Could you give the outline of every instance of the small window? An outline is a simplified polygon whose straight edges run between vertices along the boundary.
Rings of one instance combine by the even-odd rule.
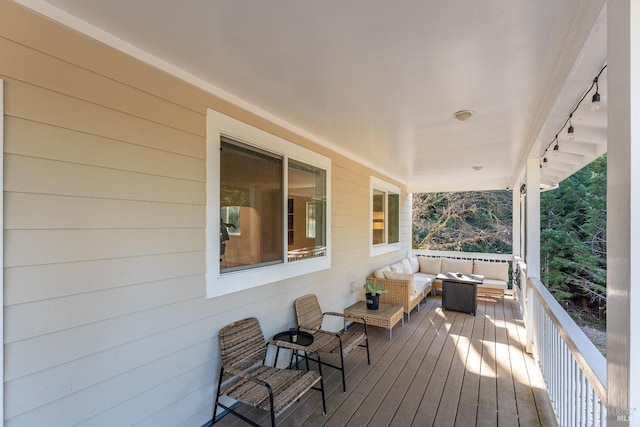
[[[293,203],[292,212],[293,227],[289,239],[288,254],[288,260],[292,262],[315,257],[326,256],[325,208],[326,192],[326,172],[322,169],[291,158],[288,163],[288,193],[289,201]]]
[[[370,253],[372,256],[393,251],[400,249],[399,229],[400,209],[400,189],[388,183],[372,177],[371,182],[371,248]]]
[[[221,209],[221,215],[222,225],[226,228],[228,235],[241,235],[240,214],[240,206],[222,206]]]

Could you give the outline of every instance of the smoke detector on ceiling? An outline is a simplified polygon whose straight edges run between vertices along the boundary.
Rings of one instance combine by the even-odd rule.
[[[462,110],[454,113],[453,112],[453,117],[458,120],[461,121],[465,121],[469,119],[475,112],[471,110]]]

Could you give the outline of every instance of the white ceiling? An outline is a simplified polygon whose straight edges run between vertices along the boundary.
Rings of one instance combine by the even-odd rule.
[[[299,0],[16,0],[22,4],[241,105],[304,134],[409,185],[411,191],[437,191],[508,188],[518,183],[520,169],[528,157],[539,157],[606,60],[602,12],[604,0],[438,0],[327,0],[321,1]],[[561,143],[565,154],[554,159],[556,167],[543,171],[543,180],[550,186],[579,168],[597,148],[575,156],[568,154],[570,146]],[[592,127],[594,146],[606,149],[606,115],[582,114],[575,129]],[[465,123],[454,120],[451,114],[462,109],[475,110],[475,115]]]

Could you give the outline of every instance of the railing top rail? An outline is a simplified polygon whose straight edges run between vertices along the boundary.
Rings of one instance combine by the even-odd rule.
[[[515,257],[511,254],[481,253],[477,252],[470,252],[448,251],[436,250],[414,249],[411,252],[415,255],[422,255],[437,256],[453,258],[478,259],[483,260],[508,261],[513,261]]]
[[[582,330],[561,306],[539,279],[535,278],[530,278],[527,283],[532,290],[537,294],[542,305],[549,315],[564,341],[567,345],[584,374],[601,401],[606,403],[607,398],[606,387],[606,359],[584,333]]]

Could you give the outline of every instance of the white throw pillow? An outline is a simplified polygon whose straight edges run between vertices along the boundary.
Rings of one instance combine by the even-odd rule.
[[[441,266],[442,272],[450,272],[455,273],[459,272],[465,274],[473,274],[473,260],[454,259],[448,258],[443,258]]]
[[[508,262],[491,262],[475,260],[473,274],[482,275],[487,279],[494,279],[503,281],[508,282],[508,274],[509,266]]]
[[[374,272],[374,277],[376,278],[383,279],[385,278],[384,273],[386,271],[391,271],[391,268],[388,266],[386,266],[379,269]]]
[[[421,256],[418,257],[419,265],[419,271],[422,273],[438,275],[441,271],[441,258],[434,258]]]
[[[411,264],[409,260],[409,259],[404,258],[401,262],[403,266],[403,272],[408,274],[412,274],[413,273]]]
[[[403,264],[400,262],[399,262],[390,266],[390,267],[393,272],[400,273],[405,273]]]
[[[417,273],[419,270],[419,262],[417,256],[413,256],[409,258],[409,261],[411,265],[412,269],[411,273]]]

